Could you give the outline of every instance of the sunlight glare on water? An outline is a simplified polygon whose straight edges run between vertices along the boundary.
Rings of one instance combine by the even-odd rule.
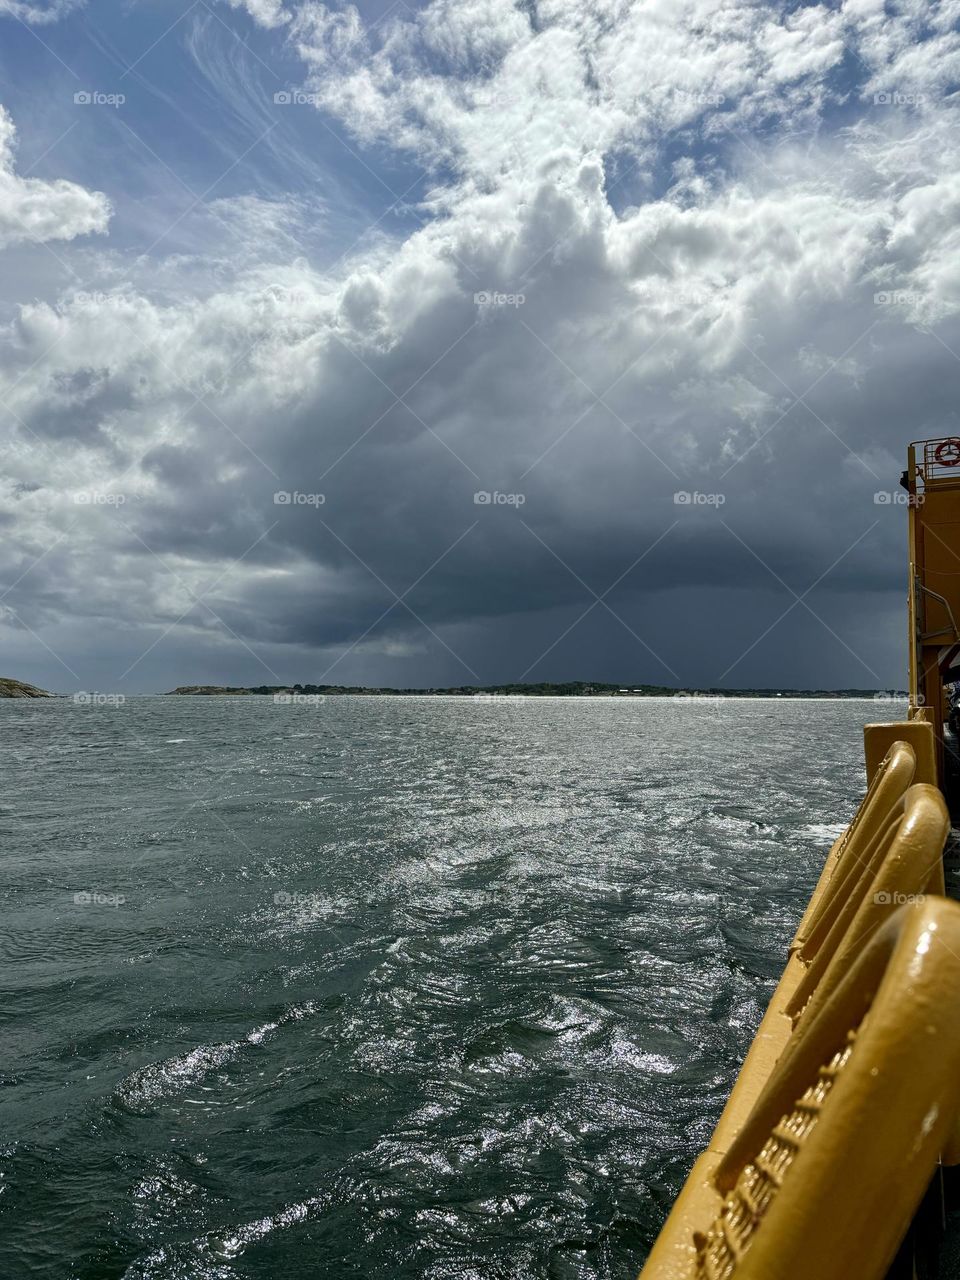
[[[462,1280],[633,1277],[718,1113],[765,1004],[826,851],[863,794],[862,723],[899,715],[897,703],[568,699],[335,698],[311,707],[266,699],[137,699],[112,707],[62,701],[0,703],[4,753],[2,961],[6,990],[2,1106],[0,1275],[13,1278],[167,1280],[335,1276]]]

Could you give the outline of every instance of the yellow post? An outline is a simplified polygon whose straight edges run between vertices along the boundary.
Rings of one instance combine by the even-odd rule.
[[[943,729],[948,712],[944,685],[960,667],[960,439],[948,437],[912,443],[908,451],[908,467],[905,476],[909,507],[909,637],[910,718],[926,720],[933,725],[939,786],[944,782]]]

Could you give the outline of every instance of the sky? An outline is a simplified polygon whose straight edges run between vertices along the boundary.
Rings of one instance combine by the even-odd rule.
[[[904,687],[906,654],[906,511],[897,485],[909,440],[960,433],[960,1],[867,0],[806,4],[734,0],[445,0],[329,6],[309,0],[0,0],[0,672],[57,691],[157,692],[185,683],[431,686],[578,679],[691,687]]]

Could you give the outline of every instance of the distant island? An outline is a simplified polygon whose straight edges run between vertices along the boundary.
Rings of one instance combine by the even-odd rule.
[[[480,697],[606,697],[739,698],[756,698],[837,699],[848,698],[875,699],[882,697],[907,700],[908,694],[902,690],[848,689],[788,689],[754,688],[735,689],[697,688],[679,690],[671,687],[644,684],[626,685],[597,682],[572,681],[560,683],[537,683],[419,688],[406,688],[309,684],[243,687],[206,685],[181,686],[168,692],[167,696],[393,696]]]
[[[250,687],[206,685],[180,686],[162,696],[348,696],[519,697],[646,697],[688,699],[752,698],[906,700],[909,694],[902,690],[849,689],[705,688],[676,689],[672,687],[646,684],[631,685],[600,682],[571,681],[558,683],[518,683],[483,686],[468,685],[444,687],[404,688],[381,686],[345,686],[321,684],[263,685]],[[54,698],[62,696],[12,678],[0,678],[0,698]]]
[[[10,678],[0,678],[0,698],[44,698],[57,696],[46,691],[21,681]]]

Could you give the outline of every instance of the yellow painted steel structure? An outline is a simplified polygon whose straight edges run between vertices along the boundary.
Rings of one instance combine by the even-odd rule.
[[[911,444],[903,483],[909,496],[909,603],[910,705],[906,721],[864,726],[867,790],[853,820],[829,852],[813,895],[787,953],[785,968],[706,1151],[698,1158],[644,1267],[641,1280],[876,1280],[886,1276],[938,1165],[960,1164],[960,905],[944,896],[943,850],[951,827],[944,787],[944,729],[949,713],[944,685],[960,678],[960,441],[947,438]]]
[[[954,649],[960,642],[960,439],[946,437],[913,443],[908,448],[908,466],[903,478],[909,502],[909,548],[910,706],[912,715],[922,714],[932,721],[941,770],[945,713],[943,688],[945,675],[958,656]]]

